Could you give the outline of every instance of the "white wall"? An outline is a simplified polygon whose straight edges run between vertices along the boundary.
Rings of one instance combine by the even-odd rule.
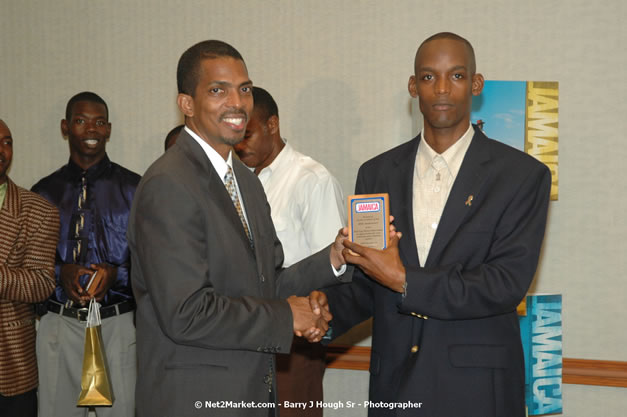
[[[69,96],[88,89],[101,94],[109,104],[113,130],[108,149],[112,159],[140,173],[161,153],[164,135],[181,120],[175,104],[175,68],[180,53],[197,41],[216,37],[232,44],[244,55],[253,82],[270,90],[279,104],[282,134],[297,148],[326,164],[338,176],[346,194],[351,192],[358,166],[365,160],[412,137],[417,131],[406,87],[416,49],[421,40],[437,31],[450,30],[467,37],[475,47],[479,69],[489,79],[516,80],[552,80],[560,82],[560,198],[552,204],[543,257],[535,290],[564,294],[564,356],[593,359],[627,360],[625,314],[627,247],[625,216],[627,180],[625,135],[627,131],[626,30],[627,3],[621,0],[520,1],[454,0],[443,2],[400,0],[392,2],[345,0],[293,1],[170,1],[2,0],[0,6],[0,115],[13,130],[15,145],[11,178],[27,187],[66,162],[69,152],[58,128]],[[564,416],[623,416],[627,403],[626,390],[565,385]],[[368,372],[332,370],[326,378],[327,396],[347,399],[365,396]]]

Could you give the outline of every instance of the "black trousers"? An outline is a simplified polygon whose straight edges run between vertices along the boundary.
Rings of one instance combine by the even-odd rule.
[[[37,417],[37,389],[32,390],[15,396],[6,397],[0,394],[0,416],[5,417]]]

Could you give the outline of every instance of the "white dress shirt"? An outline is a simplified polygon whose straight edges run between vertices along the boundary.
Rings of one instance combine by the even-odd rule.
[[[339,229],[346,224],[346,210],[341,188],[338,182],[325,167],[313,159],[294,150],[290,145],[287,143],[271,164],[261,171],[258,176],[265,190],[271,209],[271,215],[278,237],[282,244],[285,255],[284,267],[287,267],[324,248],[334,241]]]
[[[450,192],[475,132],[471,124],[462,137],[440,155],[432,149],[424,138],[424,127],[422,131],[422,137],[419,143],[416,159],[413,181],[413,213],[414,229],[420,265],[424,267],[426,261],[445,206]]]

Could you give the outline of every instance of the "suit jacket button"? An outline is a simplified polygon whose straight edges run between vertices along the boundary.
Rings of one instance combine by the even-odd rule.
[[[263,274],[261,274],[260,277],[260,281],[263,283],[265,283],[265,278]]]
[[[413,347],[412,345],[411,352],[414,353],[418,352],[419,348],[419,346],[418,345],[414,345]]]

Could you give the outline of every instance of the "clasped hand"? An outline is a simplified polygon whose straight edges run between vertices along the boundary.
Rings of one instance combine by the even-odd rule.
[[[114,283],[117,277],[117,268],[102,262],[101,264],[90,264],[91,268],[75,264],[64,264],[61,268],[60,278],[61,284],[68,298],[74,302],[84,306],[88,303],[91,298],[95,298],[99,302],[103,299],[106,293]],[[96,271],[99,277],[96,284],[87,292],[80,284],[79,278],[84,275],[91,275]]]
[[[292,311],[294,327],[294,335],[305,338],[311,343],[319,342],[326,333],[329,327],[329,321],[333,318],[327,305],[307,297],[290,296],[287,300]]]

